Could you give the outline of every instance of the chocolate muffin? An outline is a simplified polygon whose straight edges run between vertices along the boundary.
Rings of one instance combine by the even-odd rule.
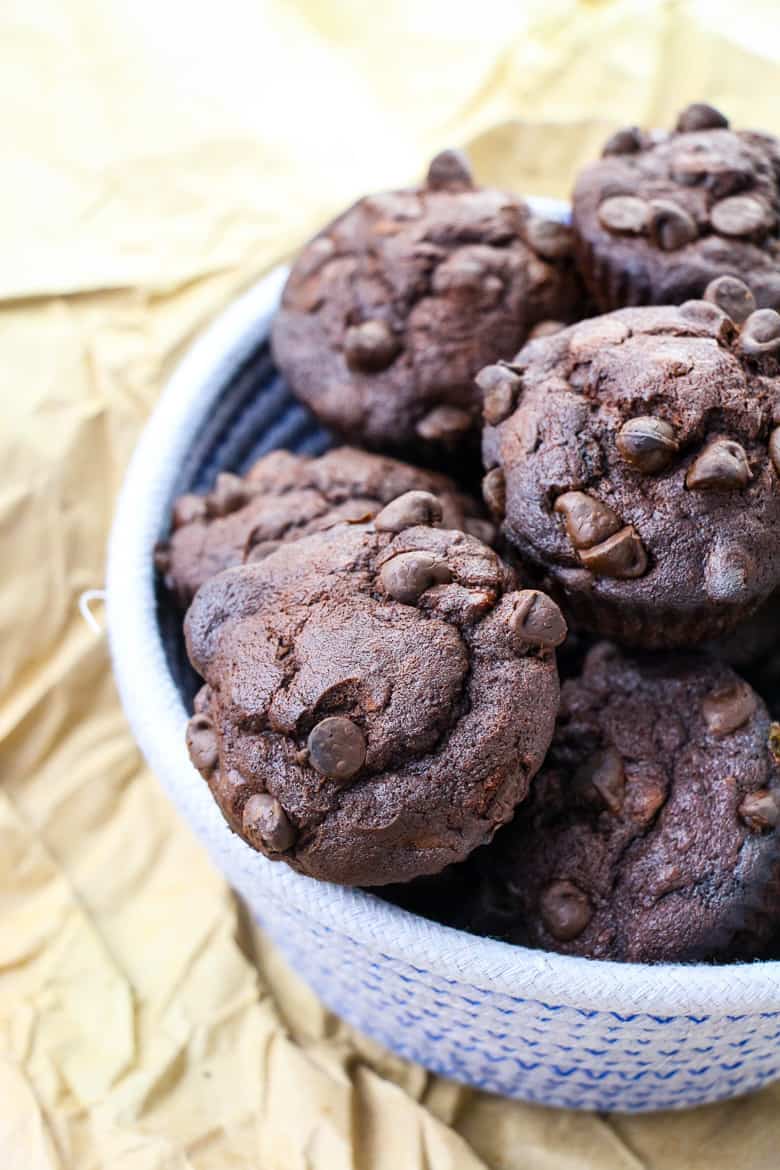
[[[766,134],[730,130],[727,119],[714,108],[698,103],[683,110],[673,134],[647,133],[632,127],[613,136],[605,146],[602,159],[587,166],[578,177],[573,198],[573,222],[579,264],[591,295],[602,310],[642,304],[675,304],[702,296],[709,282],[724,275],[740,278],[752,291],[742,310],[745,316],[754,308],[780,308],[780,241],[777,216],[780,209],[780,142]]]
[[[226,568],[262,558],[280,544],[343,521],[366,521],[401,494],[412,491],[435,494],[440,504],[442,527],[469,531],[490,543],[495,533],[476,501],[459,492],[450,478],[381,456],[343,447],[314,458],[277,450],[259,459],[244,478],[228,473],[219,474],[214,489],[203,496],[190,494],[179,497],[173,507],[171,536],[155,550],[155,564],[181,607],[186,608],[203,582]]]
[[[780,863],[780,741],[761,700],[729,667],[703,656],[660,655],[631,660],[609,643],[592,649],[580,678],[563,684],[559,719],[551,750],[527,801],[489,849],[474,856],[480,880],[464,915],[470,928],[497,935],[518,943],[578,956],[636,962],[682,961],[755,956],[762,951],[779,919],[778,870]]]
[[[368,523],[342,524],[283,545],[258,562],[226,570],[200,587],[184,623],[192,666],[207,680],[188,730],[189,751],[231,827],[254,848],[310,876],[344,884],[379,885],[437,871],[466,856],[511,817],[550,745],[559,694],[554,649],[567,632],[558,607],[537,589],[516,589],[516,577],[491,549],[470,535],[425,524],[419,492],[412,492],[392,502]],[[429,518],[438,519],[438,501],[428,496]]]
[[[759,607],[780,584],[780,363],[780,316],[772,310],[757,310],[739,327],[711,302],[688,302],[681,307],[624,309],[529,343],[510,365],[490,365],[477,376],[485,396],[485,498],[517,553],[541,570],[563,597],[575,624],[645,649],[691,645],[721,635]]]
[[[570,228],[532,214],[526,203],[510,193],[476,186],[463,155],[447,150],[433,160],[423,187],[363,198],[320,232],[303,250],[293,266],[272,331],[273,354],[294,393],[329,427],[359,445],[386,450],[416,450],[429,457],[467,448],[478,450],[479,404],[473,385],[474,374],[488,361],[511,356],[538,322],[552,319],[573,320],[582,302],[581,285],[574,269]]]

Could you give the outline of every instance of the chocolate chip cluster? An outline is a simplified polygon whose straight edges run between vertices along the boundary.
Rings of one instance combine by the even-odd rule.
[[[617,132],[575,182],[572,226],[545,219],[514,194],[479,186],[459,151],[438,154],[420,187],[364,197],[321,231],[294,262],[273,329],[274,356],[291,389],[326,425],[355,442],[316,459],[275,451],[241,476],[223,471],[205,496],[187,494],[174,503],[170,535],[156,550],[157,569],[183,619],[187,652],[203,681],[187,731],[189,755],[231,828],[255,851],[322,881],[377,887],[408,908],[478,934],[573,955],[631,962],[722,961],[763,956],[780,928],[780,385],[780,143],[767,134],[732,130],[722,113],[699,102],[684,110],[670,133],[630,127]],[[481,479],[484,507],[469,493]]]

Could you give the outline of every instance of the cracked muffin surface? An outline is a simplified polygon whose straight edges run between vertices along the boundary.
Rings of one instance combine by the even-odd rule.
[[[675,304],[701,296],[709,282],[724,275],[740,278],[749,286],[754,308],[780,308],[780,237],[777,230],[780,207],[780,141],[764,133],[731,130],[725,117],[713,108],[698,103],[682,111],[674,133],[645,132],[633,127],[619,132],[607,142],[601,159],[585,167],[578,177],[573,197],[573,223],[579,264],[591,295],[602,310],[642,304]]]
[[[780,740],[761,699],[729,667],[700,655],[660,655],[631,659],[604,642],[591,651],[580,678],[563,684],[560,713],[551,750],[515,820],[470,864],[472,892],[463,914],[470,928],[518,943],[579,956],[635,962],[687,961],[759,954],[776,922],[780,857]]]
[[[487,361],[510,356],[540,321],[574,319],[582,303],[582,288],[574,266],[570,228],[532,214],[526,203],[510,193],[476,186],[463,156],[447,150],[432,161],[425,184],[419,188],[364,197],[307,244],[293,265],[272,330],[273,355],[295,394],[326,424],[350,440],[373,448],[441,453],[478,446],[479,408],[472,377]]]
[[[772,310],[756,310],[739,326],[713,301],[690,301],[680,307],[622,309],[529,343],[512,363],[489,366],[477,376],[484,393],[484,496],[510,545],[549,578],[577,623],[604,635],[647,648],[691,645],[725,632],[765,602],[780,582],[780,316]]]
[[[167,589],[172,592],[181,608],[186,608],[202,583],[226,568],[263,558],[279,544],[343,522],[371,519],[386,504],[403,493],[414,490],[435,494],[441,506],[441,526],[468,531],[490,543],[494,533],[480,506],[447,477],[390,458],[342,446],[315,458],[277,449],[259,459],[244,477],[221,472],[212,490],[202,495],[189,493],[178,498],[173,505],[170,537],[155,548],[155,562]]]
[[[202,585],[186,617],[185,630],[190,660],[206,681],[187,731],[190,754],[232,828],[258,850],[311,876],[346,884],[376,885],[434,872],[466,856],[509,819],[541,763],[551,739],[559,692],[554,650],[567,631],[557,605],[537,590],[516,588],[516,577],[491,549],[470,535],[421,523],[419,492],[394,500],[369,523],[343,524],[284,545],[258,562],[227,570]]]

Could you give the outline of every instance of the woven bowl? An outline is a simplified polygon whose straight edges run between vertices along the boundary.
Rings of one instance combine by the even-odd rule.
[[[645,1111],[692,1106],[740,1095],[780,1076],[780,962],[727,966],[623,965],[547,954],[468,935],[419,918],[364,892],[316,882],[262,857],[229,830],[208,790],[191,765],[184,744],[185,724],[196,681],[184,657],[179,620],[164,597],[156,594],[152,546],[167,529],[171,499],[184,490],[206,490],[220,469],[243,471],[262,453],[279,446],[319,454],[332,440],[290,395],[272,364],[267,334],[286,273],[277,269],[228,309],[195,345],[172,378],[139,442],[120,497],[110,541],[107,582],[108,627],[115,672],[127,716],[148,762],[217,865],[303,977],[332,1010],[397,1053],[442,1074],[486,1090],[552,1106],[605,1111]],[[536,199],[537,209],[566,218],[566,205]]]

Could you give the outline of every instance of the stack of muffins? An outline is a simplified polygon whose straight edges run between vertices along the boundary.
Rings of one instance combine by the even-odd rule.
[[[319,233],[294,263],[271,334],[275,359],[294,394],[349,445],[313,459],[277,450],[241,477],[223,472],[209,494],[176,500],[169,539],[156,550],[157,567],[183,612],[187,654],[204,681],[186,734],[190,755],[230,826],[256,850],[317,879],[376,888],[411,909],[467,930],[573,955],[637,962],[746,959],[766,954],[780,921],[780,690],[780,144],[767,134],[732,131],[722,113],[700,103],[686,108],[672,133],[621,130],[576,181],[571,227],[541,217],[511,193],[476,186],[464,156],[449,150],[434,158],[422,187],[364,198]],[[484,507],[474,489],[479,462]]]

